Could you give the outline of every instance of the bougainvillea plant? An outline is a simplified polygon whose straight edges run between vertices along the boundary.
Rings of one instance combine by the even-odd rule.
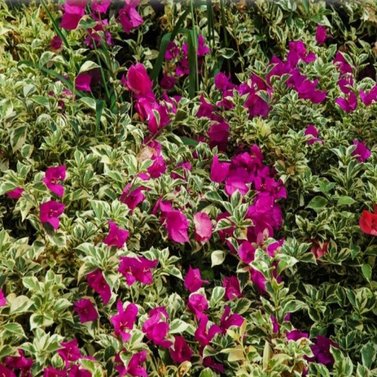
[[[43,1],[31,4],[0,2],[0,301],[0,375],[53,377],[148,376],[256,376],[314,376],[365,377],[377,375],[377,292],[375,264],[377,254],[376,85],[376,6],[375,2],[262,1],[150,2],[146,0],[66,0],[59,3]]]

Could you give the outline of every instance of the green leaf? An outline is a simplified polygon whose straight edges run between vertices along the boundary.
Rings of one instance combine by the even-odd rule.
[[[211,257],[211,267],[218,266],[216,265],[221,265],[225,259],[225,252],[221,250],[216,250],[212,252]]]
[[[96,63],[92,61],[86,61],[80,68],[79,73],[83,73],[94,69],[99,68],[99,65]]]
[[[24,144],[26,140],[28,130],[28,126],[24,123],[23,125],[16,127],[13,128],[10,135],[10,141],[13,151],[14,152],[20,149]]]
[[[174,319],[170,324],[170,329],[169,333],[172,334],[180,333],[178,334],[180,334],[184,332],[190,326],[187,323],[179,319]]]
[[[32,304],[31,300],[26,296],[22,295],[16,297],[12,300],[8,300],[10,301],[10,314],[17,314],[27,312],[28,310]]]
[[[3,324],[2,328],[3,332],[3,337],[6,338],[11,337],[11,338],[15,337],[18,338],[25,337],[25,334],[22,326],[21,325],[21,324],[13,322],[8,323],[4,324]]]
[[[371,368],[376,358],[377,352],[377,345],[373,342],[369,341],[371,342],[369,342],[362,346],[360,353],[361,353],[361,358],[363,366],[367,368]]]
[[[366,280],[369,282],[371,281],[372,273],[372,267],[368,264],[363,264],[361,267],[362,273]]]
[[[340,196],[339,198],[338,196],[337,205],[340,206],[346,206],[351,205],[357,202],[352,198],[348,196]]]
[[[216,377],[216,375],[210,368],[206,368],[202,370],[199,376],[200,377]]]
[[[212,292],[210,300],[210,307],[212,308],[216,306],[223,298],[225,295],[225,288],[221,287],[215,287]]]
[[[310,208],[315,210],[315,211],[323,209],[327,204],[328,202],[326,198],[320,196],[316,196],[311,200],[307,206],[307,208]]]

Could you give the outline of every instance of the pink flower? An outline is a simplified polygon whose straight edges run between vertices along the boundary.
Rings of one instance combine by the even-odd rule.
[[[62,39],[57,35],[56,35],[51,39],[50,44],[51,49],[55,50],[59,50],[61,48],[62,44]]]
[[[6,193],[9,199],[18,200],[22,195],[24,191],[24,189],[20,187],[18,187],[14,189],[9,191]]]
[[[76,76],[75,81],[75,89],[78,90],[82,91],[91,92],[91,86],[92,76],[90,73],[84,72],[86,73],[81,73]]]
[[[160,177],[160,176],[166,172],[166,166],[164,158],[160,155],[153,158],[153,163],[147,170],[148,174],[149,172],[150,177],[155,179]]]
[[[67,30],[73,30],[77,28],[79,22],[84,15],[85,11],[86,1],[67,0],[64,5],[64,13],[60,25],[63,28]]]
[[[299,330],[294,329],[286,333],[286,338],[289,340],[291,340],[295,341],[301,338],[309,338],[308,333],[299,331]]]
[[[150,260],[146,258],[142,257],[135,258],[129,257],[120,257],[119,271],[125,278],[128,285],[133,285],[137,281],[143,284],[152,284],[153,280],[153,275],[151,269],[155,268],[158,264],[158,260]]]
[[[372,103],[377,101],[377,85],[376,85],[368,92],[366,92],[362,90],[360,90],[360,96],[361,100],[366,106],[370,106]]]
[[[366,144],[356,139],[354,140],[353,141],[353,145],[357,146],[356,147],[352,154],[354,156],[358,159],[359,162],[365,162],[371,155],[371,151],[367,148]]]
[[[306,143],[310,145],[315,143],[316,142],[321,142],[321,140],[322,139],[318,138],[319,133],[317,128],[312,124],[309,124],[304,132],[305,136],[309,136],[309,137]]]
[[[137,12],[136,8],[139,4],[140,0],[125,0],[125,5],[119,12],[119,21],[121,24],[124,32],[128,34],[133,30],[140,26],[143,22],[143,20],[139,13]]]
[[[174,41],[169,41],[167,45],[164,57],[166,61],[167,60],[169,61],[179,56],[180,52],[180,50],[179,48]]]
[[[198,289],[202,287],[203,283],[208,283],[208,281],[204,280],[202,280],[200,270],[199,268],[194,268],[194,269],[190,266],[184,280],[184,285],[187,290],[191,292],[194,292],[198,290]]]
[[[111,295],[111,291],[110,287],[106,281],[101,270],[97,269],[87,275],[87,280],[88,284],[95,292],[99,294],[102,300],[105,305],[109,302]]]
[[[230,164],[229,162],[219,162],[219,158],[216,154],[213,158],[212,165],[211,163],[210,179],[214,182],[220,183],[224,181],[228,175],[229,174]]]
[[[16,377],[16,375],[12,370],[7,368],[7,367],[2,364],[0,364],[0,376],[5,377]]]
[[[220,321],[220,327],[224,335],[228,329],[233,326],[235,326],[239,327],[243,324],[244,320],[244,318],[240,315],[236,313],[234,314],[230,314],[231,308],[230,310],[230,306],[226,305],[228,306],[225,306],[225,309]]]
[[[31,377],[31,371],[30,371],[33,364],[33,360],[30,358],[26,358],[23,350],[19,349],[18,348],[18,352],[19,356],[6,356],[3,362],[5,366],[5,367],[9,368],[14,371],[18,371],[18,376],[23,377]],[[0,374],[0,376],[3,376],[3,374]],[[9,376],[6,373],[5,376]],[[1,369],[0,368],[0,373],[1,373]]]
[[[216,334],[221,333],[222,331],[220,327],[214,324],[207,330],[207,326],[209,321],[207,315],[203,315],[199,317],[199,322],[197,330],[195,332],[194,336],[195,338],[200,344],[203,347],[207,346],[212,340]]]
[[[230,196],[238,190],[241,195],[246,195],[249,190],[249,186],[246,184],[250,182],[250,175],[246,169],[242,167],[231,169],[226,179],[225,185],[225,189],[226,193]]]
[[[222,122],[213,124],[208,131],[209,143],[211,148],[217,146],[220,151],[225,151],[227,147],[229,137],[230,129],[229,125],[223,121]]]
[[[326,42],[327,36],[327,30],[325,26],[321,25],[317,25],[316,30],[315,39],[316,37],[316,42],[320,45],[324,44]]]
[[[194,215],[195,235],[195,240],[202,243],[205,243],[209,241],[212,235],[212,223],[210,218],[207,213],[203,212],[199,212]]]
[[[78,342],[77,339],[72,339],[71,341],[63,342],[61,344],[62,348],[57,351],[57,352],[61,358],[62,358],[66,365],[69,365],[70,362],[73,362],[79,360],[82,356],[81,352],[78,346]]]
[[[123,342],[127,342],[131,336],[130,332],[126,330],[132,330],[136,321],[138,310],[137,306],[135,304],[129,303],[125,310],[122,303],[120,300],[117,303],[117,307],[118,313],[110,318],[110,320],[114,328],[115,335],[120,336]]]
[[[92,376],[91,372],[85,369],[81,368],[80,369],[78,365],[72,365],[69,371],[69,373],[68,377],[92,377]]]
[[[331,366],[334,362],[334,359],[330,351],[330,346],[334,347],[338,346],[335,343],[328,338],[324,336],[319,335],[315,338],[314,343],[315,344],[311,346],[311,349],[314,355],[314,360],[315,362],[323,364],[327,366]]]
[[[146,334],[147,338],[155,344],[164,348],[169,348],[172,344],[172,342],[166,339],[170,328],[169,324],[165,321],[168,319],[168,314],[164,307],[158,307],[149,311],[149,318],[144,323],[142,327],[142,331]]]
[[[225,74],[221,72],[218,72],[214,77],[214,83],[216,88],[222,92],[224,92],[230,89],[236,88],[235,87],[235,85],[231,82],[229,77]]]
[[[192,293],[189,297],[188,302],[188,306],[189,310],[193,312],[197,318],[202,316],[204,312],[208,309],[208,302],[205,296],[201,294],[196,293]]]
[[[224,365],[215,361],[213,357],[209,357],[209,356],[203,358],[203,365],[204,367],[212,369],[212,370],[221,375],[223,375],[225,371]]]
[[[127,205],[132,212],[138,205],[144,201],[145,197],[143,190],[145,190],[145,188],[141,186],[142,187],[138,187],[135,189],[131,190],[131,184],[127,184],[123,190],[123,191],[119,200],[123,203]]]
[[[3,290],[0,289],[0,307],[5,306],[7,305],[7,301],[4,293]]]
[[[347,61],[341,52],[338,51],[336,54],[333,62],[337,67],[342,74],[352,73],[352,67]]]
[[[245,107],[248,109],[249,113],[249,118],[251,118],[259,116],[263,118],[267,117],[269,113],[270,109],[270,108],[267,102],[263,99],[256,93],[253,91],[251,91],[244,104],[244,108]]]
[[[121,358],[119,352],[115,357],[115,368],[119,374],[120,377],[128,376],[137,377],[148,377],[147,369],[140,364],[145,363],[147,356],[147,351],[143,350],[131,356],[129,363],[125,366]]]
[[[186,361],[190,361],[193,353],[191,348],[190,347],[187,343],[184,337],[177,334],[174,338],[174,344],[169,350],[170,356],[172,359],[176,364],[180,364]]]
[[[111,4],[111,0],[92,0],[91,3],[91,8],[93,12],[102,13],[106,13],[108,9]]]
[[[303,99],[307,99],[314,103],[320,103],[325,100],[327,96],[326,91],[317,90],[318,80],[311,81],[306,77],[300,74],[298,70],[294,70],[291,76],[291,82],[298,93],[299,98]]]
[[[210,51],[209,47],[205,44],[205,40],[204,36],[200,34],[198,37],[198,41],[197,54],[198,57],[202,57],[208,54]]]
[[[52,200],[49,201],[41,204],[40,207],[40,221],[45,224],[46,223],[50,224],[53,228],[55,230],[59,229],[60,222],[59,217],[63,214],[65,206],[62,203]]]
[[[243,263],[247,264],[251,263],[254,259],[255,249],[250,242],[246,241],[243,241],[239,247],[238,250],[238,254],[240,258]]]
[[[250,277],[252,281],[260,293],[266,293],[266,279],[263,274],[259,271],[252,268],[250,270]]]
[[[227,300],[231,301],[242,296],[242,295],[239,282],[236,276],[235,275],[228,277],[224,277],[222,281],[222,284],[225,289],[225,296]]]
[[[137,100],[135,107],[142,120],[146,120],[148,123],[148,127],[151,132],[155,133],[170,123],[170,118],[166,106],[159,103],[153,98],[146,97],[142,97]]]
[[[74,306],[74,310],[78,315],[81,323],[90,322],[94,321],[98,318],[98,314],[91,300],[83,298],[75,302]]]
[[[289,42],[289,51],[287,57],[287,61],[288,65],[292,68],[296,66],[300,60],[304,61],[305,63],[309,63],[315,61],[316,57],[317,56],[313,53],[309,53],[307,50],[305,45],[303,41],[299,40],[300,41],[293,41]]]
[[[356,93],[351,92],[345,97],[340,97],[336,98],[335,103],[344,111],[348,113],[353,112],[357,107],[357,98],[355,94]]]
[[[190,361],[192,357],[193,352],[192,350],[186,341],[183,336],[175,336],[174,339],[174,344],[169,350],[170,355],[175,364],[180,364],[186,361]]]
[[[66,370],[61,370],[48,366],[50,367],[46,367],[43,371],[43,377],[67,377],[67,373]]]
[[[122,77],[122,83],[137,96],[146,96],[151,95],[152,91],[152,82],[149,77],[147,72],[143,64],[139,63],[131,66],[128,70],[126,77]]]
[[[61,198],[64,194],[64,187],[58,182],[64,181],[66,177],[66,166],[62,165],[61,166],[51,167],[48,168],[45,173],[45,178],[44,176],[43,182],[49,190]]]
[[[168,238],[178,243],[182,243],[189,242],[188,231],[189,223],[185,215],[180,211],[172,208],[171,204],[167,203],[161,202],[160,207],[162,214],[162,218],[165,222],[165,224],[168,234]]]
[[[176,83],[176,79],[174,76],[170,76],[166,74],[163,74],[162,78],[160,81],[160,85],[162,89],[164,89],[168,90],[173,89]]]
[[[105,244],[111,247],[122,248],[126,242],[129,236],[129,232],[128,231],[124,229],[119,227],[115,222],[111,221],[109,221],[109,232],[108,234],[103,241]]]

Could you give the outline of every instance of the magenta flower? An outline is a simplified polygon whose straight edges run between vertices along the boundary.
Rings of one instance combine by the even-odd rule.
[[[333,62],[337,67],[342,74],[352,73],[352,67],[347,61],[341,52],[338,51],[336,54]]]
[[[316,30],[315,39],[316,37],[316,42],[320,45],[324,44],[326,42],[327,36],[327,30],[325,26],[321,25],[317,25]]]
[[[322,139],[318,138],[319,133],[317,128],[312,124],[309,124],[304,132],[305,136],[309,136],[309,137],[306,143],[310,145],[315,143],[316,142],[321,142],[321,140]]]
[[[102,13],[102,14],[106,13],[108,9],[111,4],[111,0],[92,0],[91,3],[91,8],[93,12]]]
[[[64,187],[60,184],[58,183],[64,181],[66,177],[66,166],[62,165],[61,166],[51,167],[48,168],[45,173],[45,178],[44,176],[43,182],[49,190],[61,198],[64,194]]]
[[[143,64],[139,63],[131,66],[128,70],[126,77],[122,77],[122,83],[137,96],[148,96],[153,95],[152,90],[152,82],[149,77],[147,72]]]
[[[114,328],[115,335],[120,336],[123,342],[127,342],[131,336],[130,332],[133,328],[137,318],[138,310],[137,306],[133,303],[129,303],[125,310],[122,303],[120,300],[117,303],[117,307],[118,313],[110,318],[110,320]]]
[[[51,49],[55,50],[59,50],[61,48],[63,40],[57,35],[56,35],[51,39],[50,44]]]
[[[166,164],[164,159],[161,155],[153,158],[153,164],[149,167],[148,167],[147,171],[149,174],[151,178],[158,178],[163,174],[166,172]]]
[[[24,189],[20,187],[18,187],[14,189],[9,191],[6,193],[8,198],[10,199],[17,200],[21,197],[24,191]]]
[[[213,124],[208,130],[209,144],[211,148],[217,146],[220,151],[225,151],[227,148],[228,141],[229,137],[230,129],[229,125],[223,121],[222,122]]]
[[[186,361],[190,361],[192,357],[193,352],[192,350],[186,341],[183,336],[175,336],[174,339],[174,344],[169,350],[170,355],[175,364],[180,364]]]
[[[191,293],[196,291],[200,288],[202,287],[203,283],[206,284],[209,282],[205,280],[202,280],[200,270],[199,268],[193,268],[190,266],[184,280],[184,286],[187,290],[191,292]]]
[[[225,192],[230,196],[238,190],[241,195],[246,195],[249,190],[249,186],[247,185],[250,181],[250,174],[245,168],[241,167],[237,168],[231,169],[226,179],[225,186]]]
[[[61,370],[48,366],[50,367],[46,367],[43,371],[43,377],[67,377],[67,373],[66,370]]]
[[[7,301],[4,293],[2,289],[0,289],[0,307],[5,306],[7,305]]]
[[[90,73],[85,72],[77,75],[75,79],[75,89],[78,90],[82,91],[91,92],[91,88],[92,76]]]
[[[142,18],[136,9],[139,4],[140,0],[125,0],[125,5],[119,12],[119,21],[121,24],[124,32],[128,34],[133,30],[140,26],[143,22]]]
[[[236,313],[232,314],[230,314],[231,310],[229,305],[225,306],[225,309],[220,321],[220,327],[224,335],[228,329],[233,326],[235,326],[239,327],[243,324],[244,320],[244,318],[240,315]]]
[[[309,338],[309,337],[308,333],[299,331],[299,330],[294,329],[286,333],[286,337],[288,340],[292,340],[295,341],[301,338]]]
[[[220,162],[218,157],[219,156],[215,155],[212,162],[211,166],[210,175],[210,179],[214,182],[220,183],[224,181],[228,175],[229,174],[230,164],[229,162]]]
[[[215,361],[216,360],[212,357],[204,357],[203,360],[203,366],[206,367],[210,368],[212,370],[221,375],[223,375],[225,371],[224,365]]]
[[[172,342],[166,339],[170,328],[169,324],[165,321],[168,319],[168,314],[164,307],[158,307],[149,311],[149,318],[144,323],[142,327],[142,331],[147,335],[145,336],[155,344],[164,348],[169,348],[172,344]]]
[[[125,277],[127,284],[131,286],[137,281],[143,284],[147,284],[148,285],[153,283],[153,275],[151,269],[155,268],[158,264],[158,260],[150,260],[146,258],[142,257],[135,258],[131,257],[120,257],[119,272]]]
[[[209,307],[208,302],[205,296],[201,294],[196,293],[192,293],[189,297],[188,302],[188,309],[194,313],[196,317],[200,318],[203,314]]]
[[[74,0],[67,0],[64,5],[64,13],[60,25],[63,28],[67,30],[73,30],[77,28],[79,22],[84,15],[85,11],[86,1]]]
[[[250,270],[250,277],[252,281],[260,293],[264,294],[265,292],[266,294],[266,279],[263,274],[259,271],[252,268]]]
[[[180,52],[180,50],[179,48],[174,41],[169,41],[167,45],[165,53],[164,58],[169,61],[174,59],[179,56]]]
[[[303,41],[299,40],[300,41],[293,41],[289,42],[289,51],[287,56],[287,60],[288,66],[292,68],[296,67],[296,66],[300,60],[304,61],[305,63],[309,63],[315,61],[316,57],[315,53],[308,52],[305,45]]]
[[[348,113],[353,112],[357,107],[357,98],[355,94],[356,93],[351,92],[345,97],[339,97],[335,99],[335,103],[344,111]]]
[[[324,101],[327,96],[327,92],[323,91],[317,89],[318,80],[311,81],[306,77],[300,74],[298,70],[294,70],[291,76],[292,81],[294,87],[298,93],[299,98],[309,100],[314,103],[320,103]]]
[[[360,96],[361,100],[366,106],[370,106],[372,103],[377,101],[377,85],[376,85],[368,92],[366,92],[362,90],[360,90]]]
[[[60,223],[59,217],[63,214],[65,206],[62,203],[52,200],[49,201],[41,204],[40,207],[40,220],[43,224],[47,223],[51,225],[52,226],[54,230],[58,230]]]
[[[242,295],[238,278],[234,275],[233,276],[227,277],[223,277],[222,284],[225,289],[225,296],[227,300],[231,301],[242,296]]]
[[[138,205],[144,201],[145,197],[143,190],[145,190],[146,189],[142,186],[135,189],[131,190],[131,184],[127,184],[123,190],[119,200],[123,203],[127,205],[132,212]]]
[[[92,377],[92,373],[89,371],[85,369],[81,368],[80,369],[78,365],[72,365],[70,368],[68,377]]]
[[[235,87],[235,85],[231,82],[229,77],[225,74],[221,72],[218,72],[214,77],[214,83],[216,88],[222,92],[224,92],[230,89],[236,88]]]
[[[95,292],[99,294],[102,300],[105,305],[109,302],[111,295],[111,291],[110,287],[106,281],[101,270],[97,269],[87,275],[87,280],[88,284]]]
[[[98,314],[96,309],[90,299],[84,299],[77,300],[74,305],[74,310],[77,314],[79,317],[81,323],[90,322],[94,321],[98,318]]]
[[[16,374],[10,369],[8,369],[5,365],[1,364],[0,365],[0,376],[5,377],[16,377]]]
[[[170,76],[164,73],[160,81],[160,85],[162,89],[168,90],[173,89],[176,83],[176,79],[174,76]]]
[[[330,351],[331,346],[335,347],[338,345],[332,341],[328,338],[324,336],[319,335],[315,338],[314,343],[315,344],[311,346],[311,349],[314,355],[314,361],[323,364],[327,366],[331,366],[334,362],[333,356],[332,355]]]
[[[119,227],[115,222],[111,221],[109,221],[109,232],[108,234],[103,241],[105,244],[111,247],[122,248],[126,242],[129,236],[129,232],[128,231],[124,229]]]
[[[354,80],[352,74],[344,74],[339,78],[338,83],[339,89],[345,94],[349,94],[352,90],[354,84]]]
[[[31,377],[31,371],[30,371],[33,364],[33,360],[30,358],[26,358],[23,350],[19,349],[18,348],[18,352],[19,356],[6,356],[3,362],[5,367],[11,369],[9,370],[18,371],[17,375],[23,377]],[[10,374],[9,376],[14,376],[17,374]],[[0,374],[0,376],[3,376],[4,374]],[[1,373],[1,369],[0,368],[0,373]],[[8,376],[6,373],[5,376]]]
[[[212,223],[210,218],[207,213],[203,212],[199,212],[194,215],[195,235],[195,240],[202,243],[205,243],[209,241],[212,235]]]
[[[62,348],[57,351],[57,352],[61,358],[62,358],[66,365],[69,365],[71,361],[72,362],[79,360],[82,356],[81,352],[78,346],[78,342],[77,339],[72,339],[71,341],[63,342],[61,344]]]
[[[160,208],[162,213],[162,220],[165,220],[165,224],[168,234],[169,239],[173,240],[174,242],[181,243],[189,242],[188,231],[189,223],[185,215],[180,211],[172,208],[169,202],[168,205],[160,204]]]
[[[209,321],[207,315],[201,315],[199,318],[199,322],[197,330],[195,332],[194,336],[195,338],[200,344],[203,347],[207,346],[212,340],[216,334],[221,333],[222,331],[220,327],[214,324],[207,330],[207,326]]]
[[[251,263],[254,259],[255,251],[255,249],[250,242],[246,241],[243,241],[239,247],[238,250],[238,254],[240,258],[243,263],[247,264]]]
[[[353,145],[357,146],[356,147],[352,154],[354,156],[358,159],[359,162],[365,162],[371,156],[371,152],[368,148],[365,143],[356,139],[354,140],[353,141]]]
[[[148,123],[148,128],[152,133],[156,133],[156,132],[170,123],[170,118],[166,106],[158,102],[157,102],[155,98],[145,97],[141,97],[136,101],[135,107],[142,120],[146,120]]]
[[[206,101],[203,95],[202,94],[199,100],[200,104],[197,114],[196,112],[196,116],[199,117],[205,117],[211,119],[213,119],[214,107],[212,104]]]
[[[120,377],[130,376],[135,377],[149,377],[146,368],[141,365],[146,361],[147,355],[147,351],[143,350],[131,356],[127,366],[125,366],[121,358],[119,352],[115,357],[115,368],[119,374]]]
[[[252,93],[251,91],[244,104],[244,106],[248,109],[249,113],[249,118],[253,118],[259,116],[263,118],[267,117],[269,113],[270,109],[270,107],[266,101],[261,98],[258,94],[253,91]]]

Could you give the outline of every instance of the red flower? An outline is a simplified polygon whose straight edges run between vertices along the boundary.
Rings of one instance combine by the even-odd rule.
[[[377,209],[375,205],[374,213],[364,210],[363,211],[359,220],[359,225],[361,230],[365,233],[370,235],[377,236]]]

